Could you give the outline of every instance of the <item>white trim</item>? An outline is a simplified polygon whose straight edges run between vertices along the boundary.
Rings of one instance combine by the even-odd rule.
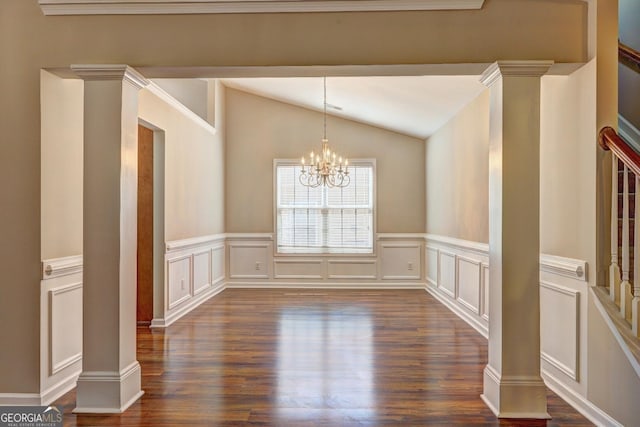
[[[434,243],[473,252],[488,256],[489,252],[489,244],[476,242],[460,239],[439,235],[430,234],[426,234],[425,238],[428,243]]]
[[[587,274],[587,262],[582,260],[556,256],[552,255],[542,254],[540,256],[540,269],[547,272],[564,276],[577,280],[587,282],[588,279]]]
[[[261,288],[266,289],[292,288],[309,289],[424,289],[424,283],[420,282],[398,282],[394,283],[384,282],[302,282],[298,281],[292,282],[287,282],[267,280],[249,282],[243,281],[226,282],[226,288],[253,288],[257,289]]]
[[[451,300],[447,292],[441,292],[442,288],[438,288],[428,285],[424,289],[446,307],[473,328],[484,337],[488,339],[488,326],[481,323],[470,313],[469,313],[459,305],[454,302],[455,300]]]
[[[210,235],[197,237],[171,241],[166,242],[165,246],[167,252],[172,252],[180,250],[188,249],[201,246],[208,244],[212,244],[225,239],[226,235],[224,234],[214,234]]]
[[[541,359],[545,361],[575,381],[579,381],[580,351],[579,340],[580,342],[580,292],[576,290],[559,285],[546,281],[540,280],[540,287],[568,296],[573,297],[576,311],[576,325],[575,358],[575,368],[571,368],[560,361],[556,358],[545,352],[541,348]]]
[[[120,80],[127,81],[140,89],[148,86],[150,82],[141,74],[133,68],[125,64],[73,64],[69,67],[76,75],[84,80],[89,81]]]
[[[333,264],[345,264],[376,265],[378,261],[375,259],[327,259],[327,270]],[[377,274],[369,275],[353,275],[335,274],[331,274],[327,271],[327,279],[357,279],[374,280],[377,278]]]
[[[619,423],[586,398],[568,387],[561,381],[558,380],[545,370],[541,370],[541,374],[546,386],[580,413],[597,426],[624,427]]]
[[[53,376],[68,367],[83,359],[82,358],[82,346],[79,352],[72,355],[54,364],[53,357],[54,342],[53,341],[53,332],[54,328],[53,319],[54,297],[58,295],[66,293],[83,288],[83,282],[76,282],[57,287],[49,290],[48,307],[49,317],[48,321],[49,329],[49,335],[49,375]]]
[[[183,114],[212,135],[213,135],[218,131],[213,126],[179,101],[151,80],[150,82],[146,87],[149,91]]]
[[[47,389],[41,392],[41,405],[48,405],[76,387],[76,383],[81,371],[80,370],[70,375],[64,379],[56,382],[56,383]]]
[[[139,362],[136,360],[124,368],[118,371],[83,371],[78,378],[78,388],[82,388],[85,393],[85,397],[75,399],[78,406],[71,412],[76,413],[122,413],[143,395],[144,391],[140,390],[141,374],[141,368]],[[94,407],[90,406],[81,406],[83,400],[87,400],[93,403],[97,395],[110,396],[105,400],[115,404],[112,406]],[[124,396],[129,398],[124,404],[117,405]]]
[[[540,77],[548,72],[548,71],[554,63],[554,61],[548,60],[508,60],[504,61],[497,61],[490,65],[481,76],[480,81],[483,85],[489,87],[495,83],[500,76],[523,77]]]
[[[77,255],[65,257],[48,259],[42,261],[42,280],[46,280],[77,273],[81,273],[83,268],[83,259],[82,255]]]
[[[606,308],[602,305],[592,286],[588,291],[590,292],[595,305],[601,316],[623,352],[637,375],[640,379],[640,364],[631,352],[620,333],[608,314]]]
[[[481,303],[483,289],[481,276],[482,272],[482,262],[474,259],[459,255],[456,258],[455,268],[456,270],[455,274],[456,278],[456,295],[457,293],[456,301],[473,313],[481,317]],[[471,303],[463,299],[460,295],[460,274],[459,270],[461,261],[465,262],[469,264],[477,266],[478,270],[478,306],[474,307]]]
[[[618,131],[621,137],[627,141],[636,151],[640,151],[640,131],[632,124],[621,115],[619,113],[618,118]]]
[[[157,0],[136,1],[126,0],[39,0],[40,7],[45,15],[89,15],[112,14],[195,14],[228,13],[271,13],[294,12],[345,12],[368,11],[403,11],[426,10],[476,10],[482,7],[484,0],[345,0],[338,1],[332,0],[264,0],[260,1],[238,0]]]
[[[212,297],[223,291],[225,288],[225,283],[220,283],[223,279],[219,279],[208,287],[205,291],[199,293],[195,296],[186,304],[170,313],[164,318],[153,318],[150,327],[153,328],[164,328],[169,326],[176,321],[187,314]]]
[[[278,258],[274,258],[273,261],[274,269],[274,273],[273,277],[277,279],[322,279],[323,277],[320,273],[319,275],[313,274],[278,274],[277,269],[277,264],[309,264],[318,265],[322,266],[324,260],[320,259],[300,259]]]

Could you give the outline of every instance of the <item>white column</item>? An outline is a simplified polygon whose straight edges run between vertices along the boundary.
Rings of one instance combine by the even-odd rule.
[[[137,150],[138,90],[148,83],[140,74],[126,65],[72,66],[73,71],[84,80],[84,133],[83,268],[83,368],[77,383],[77,399],[75,413],[121,413],[142,395],[140,366],[136,358],[136,320]]]
[[[539,298],[540,214],[540,89],[541,77],[552,66],[552,61],[499,61],[488,68],[480,80],[491,89],[489,173],[489,233],[490,283],[488,363],[484,372],[484,388],[482,398],[499,418],[549,418],[546,403],[546,388],[540,376],[540,311]]]

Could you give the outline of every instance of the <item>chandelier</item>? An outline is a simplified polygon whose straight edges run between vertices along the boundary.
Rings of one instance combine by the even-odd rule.
[[[323,185],[329,187],[346,187],[350,182],[350,178],[348,168],[348,160],[343,158],[329,148],[328,141],[326,134],[327,109],[326,84],[326,75],[323,80],[324,87],[323,122],[323,136],[321,150],[318,154],[311,151],[309,158],[309,164],[306,164],[304,155],[301,160],[301,172],[299,176],[300,183],[305,186],[314,188]]]

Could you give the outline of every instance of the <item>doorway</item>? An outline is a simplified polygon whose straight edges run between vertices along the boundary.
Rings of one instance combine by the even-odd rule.
[[[150,326],[153,317],[154,259],[154,162],[154,134],[153,130],[138,124],[138,195],[137,218],[137,326]]]

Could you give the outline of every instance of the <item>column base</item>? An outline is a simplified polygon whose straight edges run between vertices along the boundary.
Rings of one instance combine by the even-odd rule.
[[[484,372],[484,389],[481,397],[485,403],[498,418],[539,419],[551,419],[547,411],[547,389],[540,376],[501,376],[492,366],[486,365]]]
[[[145,393],[141,389],[141,372],[139,363],[135,361],[127,367],[119,372],[115,371],[83,371],[78,379],[77,386],[76,407],[72,413],[122,413]]]

